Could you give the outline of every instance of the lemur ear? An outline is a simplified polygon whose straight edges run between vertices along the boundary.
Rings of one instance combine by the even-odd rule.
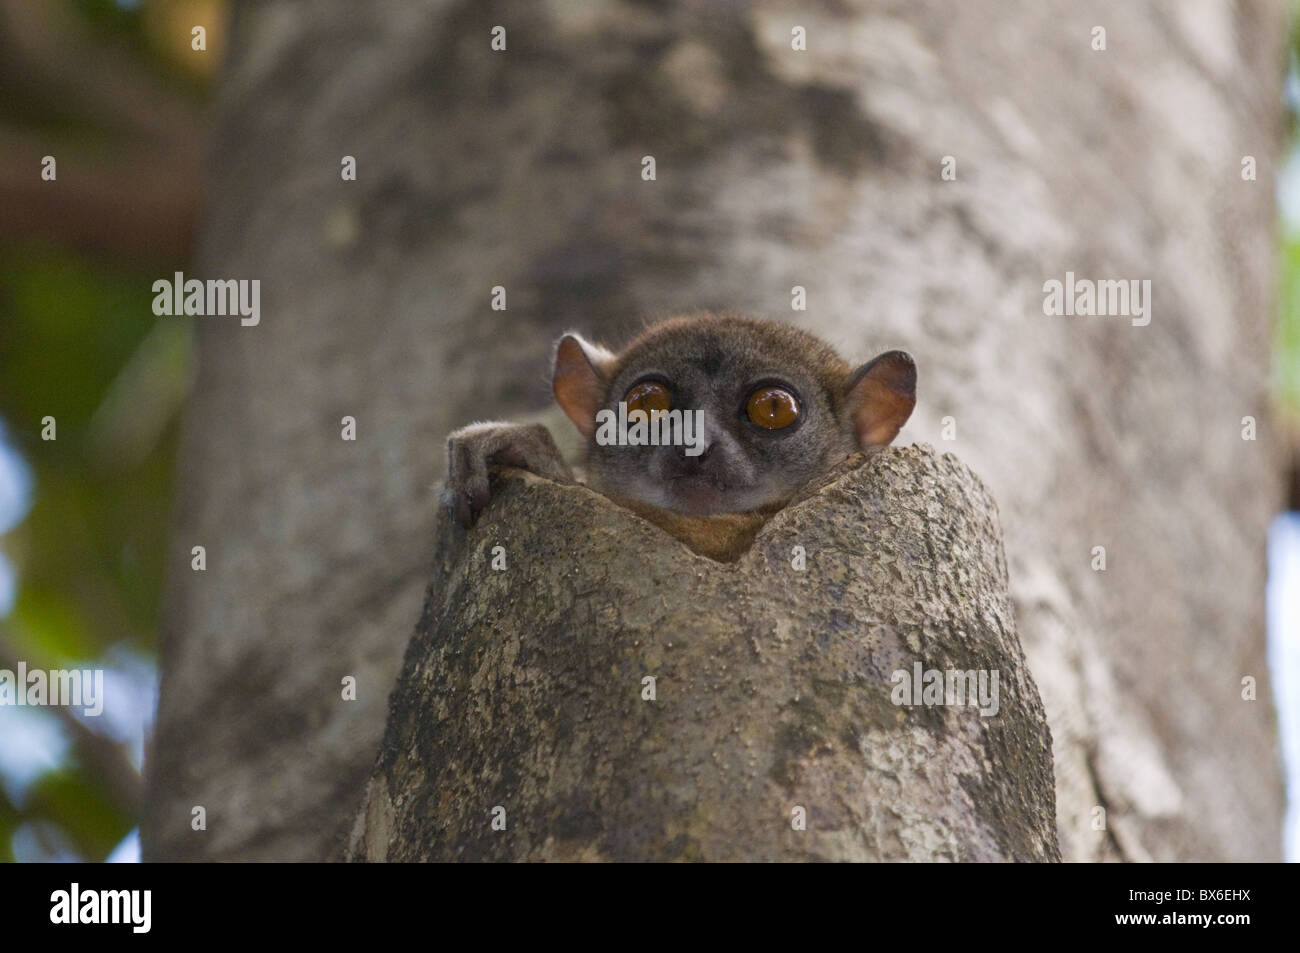
[[[848,382],[846,408],[854,427],[860,449],[865,450],[886,446],[894,439],[912,412],[915,404],[916,368],[913,358],[907,352],[895,350],[881,354],[852,373]]]
[[[595,432],[595,416],[604,399],[608,382],[606,377],[616,357],[604,348],[589,342],[576,333],[567,333],[559,341],[556,348],[553,377],[553,391],[558,404],[586,439]]]

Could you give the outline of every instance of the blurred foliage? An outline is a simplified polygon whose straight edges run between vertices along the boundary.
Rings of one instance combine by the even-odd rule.
[[[25,821],[35,821],[43,829],[49,829],[39,822],[44,821],[63,835],[60,840],[73,848],[79,857],[89,860],[103,860],[137,823],[136,819],[125,815],[105,794],[99,780],[74,763],[68,767],[47,772],[36,783],[28,795],[29,807],[23,812]]]
[[[1300,440],[1300,221],[1288,221],[1284,218],[1281,224],[1278,302],[1278,318],[1275,342],[1275,386],[1279,408],[1294,440]],[[1290,68],[1285,92],[1286,120],[1289,141],[1288,158],[1281,166],[1284,174],[1300,175],[1300,2],[1293,3]],[[1300,450],[1292,464],[1300,466]]]
[[[1277,370],[1276,386],[1279,404],[1294,433],[1300,434],[1300,229],[1285,232],[1282,237],[1279,300],[1279,317],[1276,340],[1275,366]]]
[[[12,611],[0,621],[0,667],[21,659],[31,668],[103,667],[111,670],[125,648],[131,656],[153,660],[164,567],[180,406],[189,387],[193,323],[152,315],[152,282],[186,265],[165,255],[98,253],[58,240],[18,239],[0,232],[0,432],[28,466],[33,484],[30,510],[0,544],[18,579]],[[138,824],[138,753],[131,753],[106,718],[83,719],[75,709],[23,709],[51,729],[32,736],[66,739],[66,756],[52,750],[48,768],[22,783],[0,783],[0,861],[15,860],[15,843],[23,845],[22,856],[104,860]],[[208,55],[190,55],[191,25],[219,23],[224,5],[220,0],[41,0],[42,7],[5,6],[0,12],[68,29],[125,59],[159,95],[194,102],[196,114],[207,97],[222,31],[208,28]],[[0,107],[0,128],[37,136],[53,154],[91,143],[131,143],[141,137],[137,129],[114,126],[115,118],[49,89],[11,65]],[[14,710],[0,709],[0,747],[15,741],[21,719]],[[56,421],[57,440],[40,438],[45,416]]]
[[[106,41],[131,51],[144,66],[170,87],[203,97],[209,89],[208,78],[214,63],[220,62],[222,34],[221,30],[208,29],[206,57],[190,56],[191,28],[197,24],[213,24],[220,21],[225,4],[222,0],[82,0],[71,0],[71,6],[80,18]]]
[[[50,249],[0,252],[0,310],[6,315],[4,347],[0,352],[0,413],[8,421],[10,439],[35,472],[35,504],[7,547],[19,564],[21,582],[8,628],[12,645],[21,656],[55,668],[96,656],[108,645],[125,640],[146,651],[152,649],[174,448],[169,426],[186,385],[190,325],[152,315],[151,275],[127,274]],[[48,415],[56,419],[57,440],[41,440],[41,420]]]
[[[151,314],[153,276],[84,260],[55,248],[28,248],[0,250],[0,312],[4,321],[0,349],[0,415],[7,423],[8,439],[33,472],[35,491],[27,518],[4,539],[5,551],[17,569],[18,583],[13,610],[0,629],[10,652],[33,668],[70,668],[92,662],[101,666],[109,648],[124,644],[150,655],[153,651],[168,526],[178,411],[189,381],[191,324]],[[72,746],[69,760],[33,782],[19,807],[0,795],[0,860],[10,853],[13,830],[24,823],[43,820],[57,825],[82,858],[101,861],[138,822],[116,792],[107,790]],[[42,418],[55,418],[57,440],[41,440]]]
[[[213,72],[223,53],[224,31],[208,27],[206,54],[192,56],[190,31],[193,25],[222,23],[225,0],[33,0],[50,5],[57,17],[69,16],[99,44],[124,54],[161,88],[202,105],[210,93]],[[64,97],[37,78],[18,71],[4,76],[4,100],[0,104],[0,122],[7,126],[59,134],[62,143],[96,141],[121,135],[123,131],[104,124],[93,108]]]

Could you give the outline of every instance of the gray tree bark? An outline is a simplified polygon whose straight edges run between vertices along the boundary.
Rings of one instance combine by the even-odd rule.
[[[961,455],[1000,503],[1017,625],[1053,731],[1061,853],[1067,859],[1277,859],[1283,798],[1263,634],[1264,534],[1280,496],[1280,442],[1267,407],[1274,248],[1272,177],[1280,141],[1285,23],[1281,3],[843,2],[533,2],[324,0],[310,11],[285,1],[237,7],[219,115],[198,270],[204,277],[261,277],[263,321],[256,329],[205,318],[180,480],[175,551],[162,636],[162,686],[143,834],[146,858],[324,858],[345,836],[379,745],[390,691],[435,557],[434,518],[443,439],[454,426],[544,405],[547,343],[568,326],[617,341],[644,318],[703,307],[797,320],[859,359],[890,345],[910,349],[920,364],[920,404],[899,442],[924,439]],[[1079,277],[1152,280],[1152,322],[1043,315],[1044,280]],[[207,545],[208,571],[190,572],[190,547]],[[339,180],[341,156],[357,156],[358,181]],[[358,440],[339,440],[341,416],[357,417]],[[508,51],[490,51],[491,27],[507,27]],[[792,286],[807,288],[808,311],[790,311]],[[358,678],[358,701],[340,700],[343,676]],[[192,806],[207,807],[207,831],[190,829]],[[508,289],[508,311],[488,307],[495,285]],[[808,50],[791,50],[792,27],[807,29]],[[1240,439],[1244,416],[1257,418],[1258,440]],[[956,159],[957,180],[940,180],[942,157]],[[657,180],[641,180],[643,156],[656,157]],[[1245,676],[1259,680],[1257,701],[1241,698]],[[1245,155],[1258,161],[1258,181],[1240,175]],[[1107,50],[1090,45],[1096,25],[1107,29]],[[1092,569],[1095,546],[1106,547],[1106,571]]]
[[[886,451],[776,515],[737,563],[714,562],[592,491],[526,476],[510,481],[468,535],[444,518],[438,536],[439,564],[396,689],[381,755],[349,844],[352,860],[1044,861],[1058,859],[1050,732],[1015,632],[995,505],[978,481],[951,454],[940,458],[929,447]],[[911,690],[917,664],[945,680],[931,697]]]

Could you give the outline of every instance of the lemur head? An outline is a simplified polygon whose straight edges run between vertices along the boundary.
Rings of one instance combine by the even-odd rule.
[[[915,402],[915,363],[904,351],[890,351],[855,369],[815,336],[792,326],[744,317],[707,314],[670,319],[647,328],[617,355],[570,332],[560,339],[556,350],[553,387],[557,402],[587,440],[588,481],[594,490],[666,509],[697,515],[745,511],[783,504],[804,484],[856,450],[872,452],[889,444],[909,417]],[[625,403],[628,424],[653,421],[676,428],[677,444],[648,445],[636,439],[621,443],[618,436],[619,402]]]

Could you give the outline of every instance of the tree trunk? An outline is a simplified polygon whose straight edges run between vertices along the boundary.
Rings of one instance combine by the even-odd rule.
[[[185,442],[144,842],[146,858],[324,858],[344,837],[378,750],[389,695],[429,576],[443,438],[455,425],[543,406],[548,342],[569,326],[616,342],[645,318],[704,307],[793,319],[860,359],[891,345],[910,349],[920,366],[919,407],[899,441],[927,440],[962,457],[999,500],[1018,629],[1054,735],[1058,829],[1065,859],[1276,860],[1283,801],[1263,632],[1264,532],[1279,500],[1281,457],[1267,407],[1274,248],[1272,176],[1279,147],[1285,33],[1281,3],[906,2],[790,5],[776,2],[326,2],[306,16],[286,1],[236,9],[197,274],[263,279],[261,325],[202,318],[199,374]],[[1044,315],[1045,280],[1151,279],[1152,321]],[[857,820],[886,805],[864,798],[833,818]],[[652,789],[658,817],[683,792]],[[191,546],[207,546],[207,572],[190,571]],[[340,180],[342,156],[357,157],[357,181]],[[340,679],[358,678],[358,701],[341,700]],[[357,441],[340,440],[342,416],[356,416]],[[507,289],[508,311],[490,310],[493,286]],[[207,808],[207,831],[190,829],[194,805]],[[791,311],[792,287],[806,288],[808,310]],[[495,25],[507,27],[507,51],[490,49]],[[1258,679],[1257,701],[1242,700],[1245,676]],[[1245,416],[1257,419],[1258,440],[1242,441]],[[1242,178],[1243,156],[1257,160],[1258,181]],[[806,30],[807,51],[792,50],[792,28]],[[944,156],[955,159],[956,181],[940,179]],[[515,816],[520,839],[542,822]],[[643,156],[655,157],[656,179],[642,179]]]
[[[591,491],[529,479],[510,483],[468,535],[443,520],[438,537],[441,560],[395,692],[380,761],[352,836],[351,857],[372,860],[791,860],[1058,860],[1050,733],[1014,629],[995,504],[956,458],[913,448],[887,451],[774,517],[737,563],[720,563],[694,554],[668,535]]]

